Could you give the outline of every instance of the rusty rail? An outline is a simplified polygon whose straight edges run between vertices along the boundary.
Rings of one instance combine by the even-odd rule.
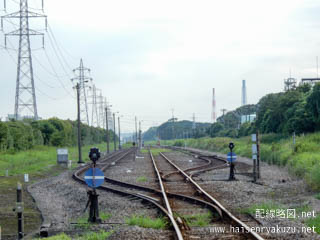
[[[179,227],[173,215],[173,213],[170,205],[169,202],[165,188],[159,171],[152,154],[149,148],[149,153],[156,173],[158,178],[161,191],[166,208],[169,214],[168,216],[174,228],[176,234],[178,238],[178,240],[183,240],[183,236]]]

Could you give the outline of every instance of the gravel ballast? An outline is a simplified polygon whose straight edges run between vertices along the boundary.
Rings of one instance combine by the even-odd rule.
[[[251,178],[243,174],[238,174],[241,168],[241,173],[252,171],[252,160],[238,156],[237,161],[239,170],[236,174],[237,181],[226,181],[229,175],[229,169],[212,170],[202,173],[194,178],[204,189],[210,193],[235,215],[241,219],[247,219],[240,211],[256,204],[270,202],[284,209],[291,208],[300,208],[306,206],[308,211],[314,210],[317,214],[320,210],[319,205],[320,201],[314,198],[313,193],[309,191],[304,182],[291,176],[286,169],[261,163],[261,173],[262,177],[257,184],[253,183]],[[87,187],[74,181],[72,177],[72,171],[69,170],[58,176],[49,178],[29,186],[29,191],[34,198],[45,222],[50,224],[50,233],[67,232],[74,236],[87,229],[76,227],[75,223],[81,217],[86,217],[88,213],[83,213],[87,200]],[[113,230],[113,234],[107,239],[174,239],[173,231],[169,230],[150,229],[127,225],[125,219],[133,215],[144,215],[153,218],[159,217],[159,211],[152,207],[142,204],[140,200],[135,200],[112,193],[99,191],[99,204],[100,212],[107,213],[112,216],[101,225],[93,227],[94,230],[103,229],[107,231]],[[106,170],[105,175],[112,178],[132,183],[153,187],[157,186],[156,177],[153,171],[151,173],[152,165],[146,155],[139,155],[146,158],[135,158],[131,155],[120,161]],[[256,218],[259,227],[294,227],[299,230],[304,226],[305,218],[289,219],[288,218]],[[176,152],[164,153],[179,166],[184,169],[204,164],[205,162],[182,153]],[[267,239],[320,239],[318,234],[295,233],[276,233],[262,234]],[[203,234],[203,239],[217,239],[211,228],[198,228],[199,235]],[[221,154],[201,151],[202,153],[226,156]],[[225,234],[219,235],[225,239],[231,239]],[[251,216],[255,218],[255,214]]]

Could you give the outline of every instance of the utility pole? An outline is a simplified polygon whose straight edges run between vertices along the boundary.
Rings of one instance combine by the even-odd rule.
[[[86,89],[87,85],[86,84],[89,80],[92,81],[92,78],[89,77],[85,75],[85,71],[90,72],[90,69],[87,68],[83,66],[83,62],[81,58],[80,62],[80,66],[72,71],[76,74],[76,77],[71,79],[72,81],[76,80],[79,84],[79,90],[80,114],[80,118],[81,122],[86,123],[88,126],[89,124],[88,107],[87,100],[87,96]],[[75,73],[78,72],[78,74]]]
[[[142,145],[141,132],[141,121],[139,121],[139,149],[141,149]]]
[[[103,116],[105,116],[104,107],[105,103],[106,105],[106,100],[104,100],[104,97],[102,95],[102,90],[98,90],[100,91],[99,97],[98,95],[98,100],[97,105],[98,103],[99,121],[100,119],[99,124],[99,125],[102,129],[103,128],[106,126],[105,120],[107,119]]]
[[[114,127],[114,151],[116,151],[116,124],[115,113],[113,113],[113,117]]]
[[[7,36],[19,36],[18,64],[17,65],[16,90],[15,99],[14,118],[19,121],[19,115],[21,118],[25,111],[26,116],[31,115],[33,119],[38,120],[38,115],[36,99],[34,79],[32,59],[30,39],[30,36],[35,36],[39,35],[42,36],[42,44],[44,49],[44,34],[40,32],[34,30],[30,28],[29,23],[29,18],[45,18],[45,27],[47,30],[47,16],[39,13],[29,11],[28,0],[20,0],[20,10],[3,16],[1,16],[1,32],[3,29],[3,19],[19,19],[19,28],[8,33],[5,33],[5,47],[7,47]],[[4,7],[6,11],[6,1],[4,1]],[[42,10],[43,8],[43,0],[42,2]]]
[[[138,145],[138,139],[137,126],[137,117],[135,117],[135,141]]]
[[[193,136],[195,139],[196,132],[196,128],[195,117],[195,113],[193,113],[192,120],[193,121],[192,128]]]
[[[110,153],[109,138],[109,129],[108,124],[109,126],[108,121],[108,104],[106,103],[105,111],[106,121],[106,132],[107,136],[106,134],[107,146],[107,153]]]
[[[121,140],[120,125],[120,116],[118,116],[118,130],[119,144],[119,150],[121,150]]]
[[[175,121],[174,116],[174,109],[170,109],[172,110],[172,137],[174,141],[175,137],[174,124],[174,119]]]
[[[82,148],[81,137],[81,127],[80,110],[80,84],[78,83],[76,84],[77,98],[77,122],[78,140],[78,155],[79,159],[78,160],[78,164],[80,164],[85,163],[82,160],[82,151],[81,146]]]
[[[196,129],[196,125],[195,121],[196,117],[195,119],[195,114],[194,112],[192,118],[193,122],[192,127],[194,129]]]

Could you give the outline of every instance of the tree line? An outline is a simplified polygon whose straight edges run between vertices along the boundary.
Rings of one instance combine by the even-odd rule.
[[[17,121],[13,120],[6,122],[0,121],[0,151],[7,151],[12,152],[30,149],[37,145],[56,146],[75,146],[77,143],[77,121],[65,120],[61,120],[57,118],[51,118],[47,120],[41,120],[35,121],[29,120]],[[92,127],[81,123],[81,137],[83,145],[96,144],[106,141],[106,130],[101,128]],[[113,131],[109,130],[110,139],[114,139]]]
[[[284,135],[288,135],[294,132],[297,134],[312,132],[320,130],[320,83],[316,83],[312,88],[309,84],[304,84],[284,92],[267,94],[266,96],[262,97],[256,105],[245,105],[218,118],[216,123],[212,124],[208,131],[211,137],[223,136],[236,137],[246,136],[256,132],[258,130],[262,133],[275,133]],[[241,115],[247,115],[256,113],[256,117],[255,121],[241,124]]]
[[[198,138],[203,137],[207,135],[207,130],[210,126],[210,123],[203,123],[195,122],[194,126],[192,121],[184,120],[180,121],[169,119],[168,121],[164,123],[157,127],[152,127],[148,129],[144,134],[143,132],[143,138],[145,141],[156,140],[159,138],[162,140],[180,139],[185,138]]]

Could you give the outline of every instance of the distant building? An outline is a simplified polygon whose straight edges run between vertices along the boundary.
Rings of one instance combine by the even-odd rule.
[[[300,85],[304,84],[308,84],[312,86],[314,86],[316,83],[320,82],[320,78],[302,78],[300,84]]]
[[[251,114],[249,115],[241,115],[241,124],[248,122],[253,122],[256,118],[256,114]]]

